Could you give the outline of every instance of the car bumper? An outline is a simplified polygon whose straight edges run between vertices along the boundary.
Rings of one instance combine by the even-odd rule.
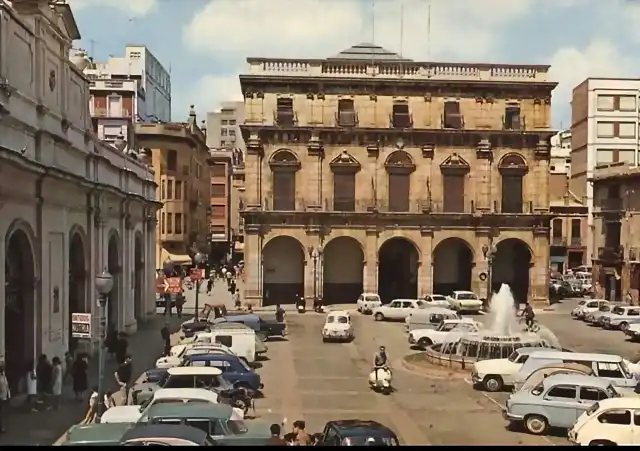
[[[347,340],[351,338],[351,333],[349,332],[330,332],[328,333],[323,333],[322,335],[323,339],[328,340]]]
[[[517,415],[509,413],[508,411],[503,408],[502,415],[505,420],[512,422],[516,422],[523,421],[524,417],[521,415]]]
[[[483,380],[484,378],[477,374],[472,374],[471,379],[473,384],[480,384]]]

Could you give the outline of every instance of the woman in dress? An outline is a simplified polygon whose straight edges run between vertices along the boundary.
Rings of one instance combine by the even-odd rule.
[[[62,363],[59,357],[54,357],[52,361],[53,366],[52,371],[52,407],[54,410],[58,410],[60,403],[60,399],[62,392],[63,378],[63,374]]]
[[[72,369],[73,389],[75,396],[76,401],[80,401],[83,397],[84,393],[88,388],[88,375],[87,377],[88,365],[87,360],[85,355],[81,354],[76,356],[76,360],[74,361]]]

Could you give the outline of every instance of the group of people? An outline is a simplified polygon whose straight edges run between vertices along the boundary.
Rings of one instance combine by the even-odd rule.
[[[306,430],[306,423],[302,420],[298,420],[293,423],[293,429],[291,433],[288,433],[282,436],[282,425],[275,423],[270,426],[270,430],[271,436],[268,440],[267,445],[275,446],[279,446],[283,445],[288,446],[312,446],[316,444],[318,440],[317,436],[308,434]]]

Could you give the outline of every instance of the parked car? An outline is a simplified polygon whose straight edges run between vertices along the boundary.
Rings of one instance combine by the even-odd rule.
[[[636,341],[640,340],[640,323],[636,322],[629,324],[629,327],[624,331],[625,335],[629,337],[632,341]]]
[[[378,307],[373,310],[373,316],[376,321],[393,320],[405,320],[409,315],[413,309],[421,308],[425,305],[424,301],[413,299],[395,299],[387,305],[383,305]]]
[[[620,304],[609,303],[599,307],[598,311],[591,313],[587,313],[584,318],[584,321],[589,324],[594,326],[601,322],[601,318],[607,313],[609,313],[612,309]]]
[[[584,320],[587,315],[600,311],[600,308],[604,306],[609,305],[609,301],[602,299],[584,299],[579,302],[577,307],[571,311],[571,316],[576,319]]]
[[[638,420],[640,416],[640,398],[614,397],[601,400],[594,404],[579,417],[568,434],[569,441],[576,445],[591,446],[640,445],[640,434],[638,434]]]
[[[68,429],[60,446],[117,446],[126,432],[135,425],[128,423],[95,423],[93,424],[81,424],[75,425]]]
[[[531,390],[537,386],[546,378],[555,374],[580,374],[590,376],[595,374],[593,369],[583,364],[575,363],[560,363],[546,365],[530,374],[525,381],[521,384],[514,383],[514,392],[521,390]]]
[[[194,427],[182,425],[172,425],[164,424],[162,425],[137,425],[126,432],[121,440],[120,446],[215,446],[214,442],[206,432]]]
[[[438,307],[425,307],[427,308],[413,309],[405,320],[405,333],[415,329],[436,329],[445,319],[459,319],[460,317],[458,313],[448,308]]]
[[[237,388],[242,388],[256,392],[263,388],[260,375],[253,371],[245,361],[235,356],[215,354],[201,355],[191,356],[186,359],[184,366],[201,366],[214,367],[220,369],[224,378]]]
[[[439,294],[429,294],[424,297],[425,307],[436,307],[449,308],[450,304],[446,296]]]
[[[274,336],[282,337],[286,337],[286,324],[275,320],[275,317],[267,319],[254,314],[242,314],[240,315],[232,315],[219,318],[212,321],[213,325],[212,328],[221,323],[240,323],[245,325],[254,330],[257,337],[259,337],[263,342]]]
[[[616,329],[624,331],[627,329],[630,323],[640,322],[640,307],[634,306],[621,306],[613,308],[609,313],[602,316],[602,327],[609,330]]]
[[[556,374],[546,378],[536,387],[531,390],[521,390],[510,395],[507,401],[503,415],[510,423],[523,423],[526,430],[531,434],[542,435],[548,431],[549,427],[566,428],[571,428],[581,414],[594,404],[601,400],[620,396],[610,382],[597,377],[574,374]]]
[[[376,421],[353,419],[355,420],[340,420],[330,421],[324,426],[319,445],[328,446],[400,446],[397,435],[388,427]]]
[[[410,332],[408,340],[410,345],[414,345],[422,349],[426,349],[429,345],[440,344],[446,341],[455,341],[463,334],[471,332],[478,332],[483,325],[474,320],[469,318],[462,318],[460,319],[447,319],[442,321],[436,329],[415,329]]]
[[[448,298],[451,309],[458,312],[480,312],[483,307],[483,301],[474,293],[470,291],[454,291]]]
[[[532,353],[540,350],[542,348],[532,347],[523,347],[516,350],[506,359],[491,359],[475,362],[472,367],[471,374],[471,378],[474,386],[480,386],[487,391],[492,392],[496,392],[500,391],[505,387],[513,386],[515,382],[515,376],[522,367]]]
[[[331,311],[327,316],[322,331],[322,336],[323,342],[332,341],[351,341],[354,337],[354,329],[350,314],[346,311]]]
[[[186,356],[200,354],[216,353],[221,354],[235,355],[233,351],[227,347],[219,343],[192,343],[187,345],[179,345],[172,347],[169,356],[161,357],[156,360],[156,369],[165,369],[180,366]]]
[[[150,408],[141,420],[149,424],[157,424],[161,425],[172,424],[185,425],[195,427],[209,434],[217,445],[250,446],[265,446],[271,435],[268,423],[260,422],[246,423],[243,419],[238,417],[230,406],[220,405],[211,406],[194,403],[186,404],[173,404],[157,405]]]
[[[372,313],[374,309],[381,306],[382,302],[380,296],[376,293],[362,293],[358,299],[356,304],[357,308],[357,311],[364,314],[368,314]]]

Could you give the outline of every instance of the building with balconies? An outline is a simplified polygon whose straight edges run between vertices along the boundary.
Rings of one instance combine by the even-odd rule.
[[[82,60],[70,61],[69,54],[73,41],[81,38],[71,8],[66,3],[34,0],[8,3],[0,0],[0,174],[0,285],[5,290],[0,299],[0,361],[5,363],[7,377],[14,396],[21,390],[25,363],[38,355],[61,356],[68,351],[89,351],[98,349],[100,314],[96,299],[96,276],[107,268],[114,279],[107,305],[107,319],[119,330],[134,334],[138,324],[155,315],[154,276],[155,244],[155,188],[153,173],[145,163],[100,141],[91,130],[89,81],[84,77],[81,68]],[[94,332],[84,340],[73,337],[71,317],[74,313],[87,313]]]
[[[230,255],[231,251],[232,236],[231,221],[231,196],[232,184],[231,184],[233,168],[232,162],[233,156],[232,149],[215,149],[210,151],[211,167],[211,196],[210,200],[211,216],[210,232],[211,254],[211,260],[216,263],[226,261]]]
[[[553,217],[551,225],[550,250],[550,261],[552,270],[563,273],[567,270],[588,264],[586,249],[588,237],[588,209],[583,200],[578,198],[568,189],[569,181],[567,174],[557,173],[550,174],[550,212]]]
[[[184,123],[136,124],[136,142],[150,156],[155,173],[155,181],[158,187],[157,198],[164,204],[157,214],[159,229],[157,237],[155,267],[160,270],[167,261],[180,266],[189,266],[193,264],[193,256],[199,252],[209,255],[210,201],[210,186],[211,182],[209,153],[204,133],[198,128],[195,109],[191,106],[188,121]]]
[[[308,299],[318,296],[331,303],[354,302],[362,292],[378,292],[385,301],[395,298],[416,298],[430,292],[448,294],[453,290],[470,289],[484,297],[504,282],[510,285],[517,299],[547,302],[549,270],[549,181],[551,92],[557,84],[547,79],[548,66],[416,62],[371,44],[361,44],[325,60],[248,58],[248,70],[239,77],[245,100],[245,122],[241,127],[246,148],[244,202],[242,212],[245,235],[245,298],[252,303],[292,302],[299,294]]]
[[[626,293],[631,293],[636,304],[638,303],[640,286],[640,237],[637,232],[640,228],[640,198],[634,194],[640,191],[640,168],[634,167],[627,163],[615,163],[596,167],[591,180],[594,199],[593,215],[594,219],[593,248],[597,250],[593,262],[594,286],[599,286],[600,294],[608,299],[623,300]]]

